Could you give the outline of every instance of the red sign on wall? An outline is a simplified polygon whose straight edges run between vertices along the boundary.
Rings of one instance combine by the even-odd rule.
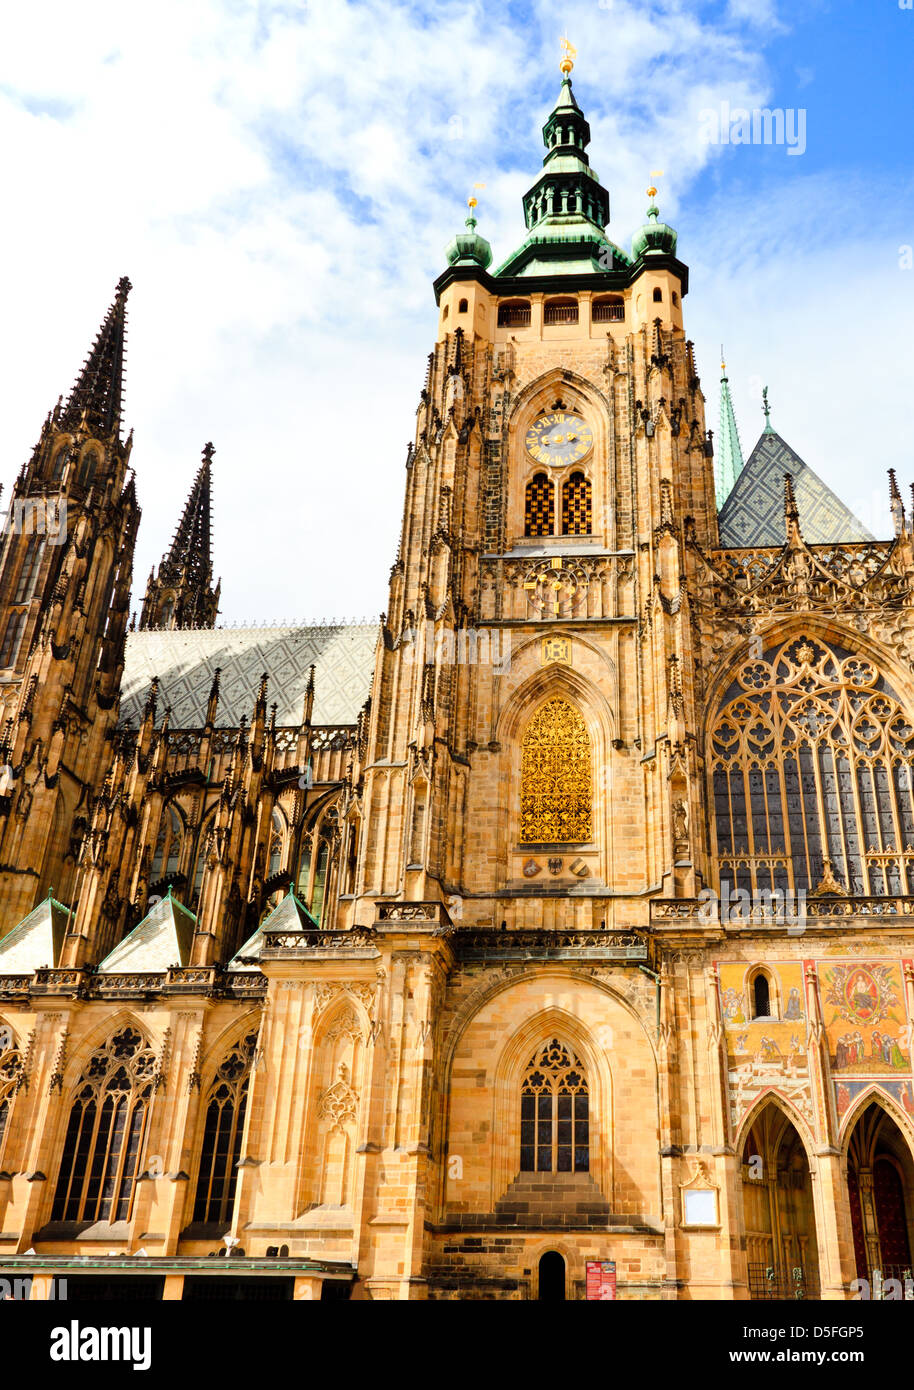
[[[616,1261],[588,1261],[586,1265],[586,1301],[611,1301],[616,1299]]]

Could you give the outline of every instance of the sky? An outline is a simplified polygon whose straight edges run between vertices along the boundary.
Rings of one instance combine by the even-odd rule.
[[[894,465],[904,490],[914,479],[914,265],[911,81],[914,11],[907,0],[487,0],[158,0],[155,6],[101,0],[33,0],[6,13],[0,56],[0,304],[1,480],[9,488],[59,393],[68,391],[123,273],[131,277],[125,422],[135,430],[133,461],[143,513],[133,590],[138,607],[148,571],[167,548],[207,439],[214,442],[214,564],[222,580],[222,622],[375,618],[384,607],[401,524],[405,457],[437,318],[432,286],[474,183],[481,181],[479,229],[492,243],[496,266],[523,240],[522,195],[542,165],[541,127],[560,89],[558,38],[565,31],[577,49],[574,91],[592,126],[591,159],[611,197],[610,237],[625,248],[644,217],[651,171],[660,170],[660,213],[679,230],[679,257],[691,267],[685,331],[694,339],[709,425],[717,431],[721,344],[746,456],[762,428],[761,386],[768,385],[774,426],[877,535],[888,534],[886,469]],[[764,107],[784,112],[794,147],[715,141],[728,113]]]

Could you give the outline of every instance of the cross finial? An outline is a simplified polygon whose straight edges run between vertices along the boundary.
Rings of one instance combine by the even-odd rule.
[[[762,392],[763,406],[762,406],[765,416],[765,432],[769,433],[773,431],[770,421],[770,407],[768,399],[768,388],[766,384]]]
[[[202,453],[203,460],[207,463],[211,462],[213,456],[216,451],[212,442],[207,442],[204,446]]]

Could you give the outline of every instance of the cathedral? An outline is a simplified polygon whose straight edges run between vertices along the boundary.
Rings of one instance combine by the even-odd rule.
[[[609,196],[589,160],[590,131],[564,60],[559,96],[542,129],[546,156],[523,201],[524,239],[496,269],[472,207],[433,286],[438,318],[406,459],[402,529],[379,624],[222,627],[210,548],[214,447],[207,443],[169,549],[134,600],[132,572],[145,476],[121,417],[129,280],[123,278],[70,394],[57,402],[8,495],[0,564],[0,1280],[22,1280],[32,1298],[414,1300],[759,1300],[905,1296],[914,1243],[914,511],[889,471],[884,540],[875,539],[770,423],[745,461],[723,369],[719,429],[712,433],[684,311],[690,275],[654,199],[628,250],[608,239]]]

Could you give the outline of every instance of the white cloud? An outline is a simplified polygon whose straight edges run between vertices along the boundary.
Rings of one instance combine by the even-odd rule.
[[[167,546],[206,438],[216,442],[215,547],[227,617],[351,615],[381,610],[399,533],[405,452],[436,321],[431,287],[473,181],[485,180],[479,221],[499,263],[524,236],[519,197],[541,164],[540,128],[558,87],[557,36],[564,24],[579,50],[575,89],[593,127],[591,154],[612,199],[611,235],[624,245],[643,218],[649,171],[662,167],[661,208],[674,222],[695,177],[724,154],[699,140],[699,113],[704,107],[764,104],[769,88],[753,21],[714,29],[694,4],[569,3],[558,17],[550,0],[537,0],[517,24],[508,8],[466,0],[440,4],[159,0],[156,7],[40,0],[8,17],[0,61],[0,105],[5,285],[0,377],[7,385],[5,482],[11,481],[57,394],[68,387],[120,274],[132,276],[126,417],[136,428],[135,463],[143,512],[134,594],[139,602],[146,573]],[[828,275],[849,275],[859,307],[850,323],[825,289],[818,243],[792,243],[786,292],[776,294],[786,263],[760,222],[736,256],[714,261],[726,207],[680,226],[680,251],[694,266],[687,312],[697,324],[711,423],[715,423],[714,365],[723,321],[734,362],[769,376],[778,416],[802,421],[812,379],[840,370],[853,343],[861,382],[876,384],[859,339],[873,311],[853,247],[833,235]],[[872,422],[872,405],[843,400],[847,425],[830,434],[820,418],[809,430],[849,457],[848,437]],[[899,402],[890,401],[886,434],[897,442],[909,429]],[[790,360],[798,343],[815,366],[803,375]],[[783,362],[781,387],[764,356]],[[811,211],[802,237],[816,234]]]

